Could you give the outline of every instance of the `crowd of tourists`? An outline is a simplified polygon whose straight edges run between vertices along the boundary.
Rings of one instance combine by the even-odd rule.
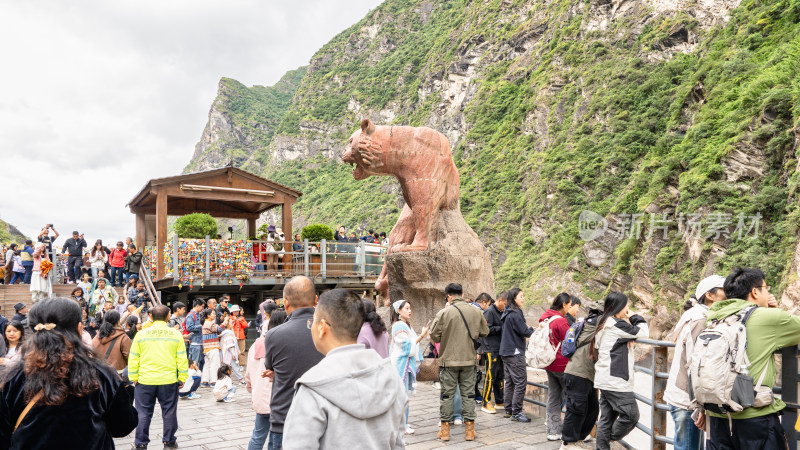
[[[52,282],[51,271],[61,271],[63,282],[67,284],[75,284],[81,287],[83,296],[90,298],[94,287],[102,279],[109,288],[125,286],[139,278],[143,256],[130,237],[116,243],[115,248],[109,249],[99,238],[90,248],[82,233],[75,231],[53,254],[53,249],[59,234],[52,224],[47,224],[41,231],[35,244],[32,240],[26,240],[24,244],[11,243],[0,252],[3,256],[2,267],[3,274],[2,284],[29,284],[33,302],[52,296]],[[62,258],[52,260],[51,255],[61,254]]]
[[[59,448],[74,438],[84,448],[113,448],[113,439],[136,430],[134,448],[148,448],[155,403],[161,404],[164,448],[177,448],[177,403],[209,395],[219,402],[235,402],[237,385],[244,385],[251,395],[254,420],[249,449],[350,448],[403,448],[408,435],[415,433],[409,401],[422,381],[434,381],[440,391],[438,440],[449,441],[456,427],[462,426],[466,441],[476,440],[479,414],[500,414],[523,427],[531,420],[522,409],[529,367],[544,369],[547,376],[546,439],[560,442],[563,449],[584,448],[596,424],[595,448],[604,449],[627,436],[638,422],[639,412],[634,393],[634,341],[650,335],[646,320],[634,313],[626,295],[611,291],[600,304],[565,293],[557,295],[533,327],[524,313],[525,293],[516,287],[496,296],[484,292],[473,299],[465,299],[462,286],[454,282],[444,287],[445,297],[435,317],[417,331],[419,308],[411,298],[390,303],[388,323],[373,301],[345,289],[334,289],[318,295],[313,280],[299,275],[285,284],[282,301],[264,301],[251,325],[228,297],[195,299],[190,307],[178,302],[170,308],[147,299],[140,284],[129,289],[125,306],[101,285],[92,289],[105,299],[92,327],[86,319],[93,300],[50,298],[27,306],[19,303],[10,322],[0,317],[3,338],[0,355],[0,448]],[[676,348],[664,397],[675,422],[675,449],[719,449],[784,448],[786,440],[779,416],[786,403],[771,394],[776,379],[774,351],[800,343],[800,318],[779,309],[760,269],[734,269],[727,278],[715,274],[700,281],[670,336]],[[245,350],[245,332],[254,325],[260,337]],[[722,348],[725,342],[740,342],[733,348]]]

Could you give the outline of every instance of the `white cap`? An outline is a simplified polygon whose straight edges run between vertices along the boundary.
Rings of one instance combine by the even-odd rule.
[[[708,292],[715,288],[722,288],[724,284],[725,277],[718,275],[712,275],[700,281],[697,287],[695,293],[695,297],[698,301],[702,300],[704,295]]]
[[[240,311],[241,308],[237,305],[232,305],[229,309],[230,312],[233,312]]]

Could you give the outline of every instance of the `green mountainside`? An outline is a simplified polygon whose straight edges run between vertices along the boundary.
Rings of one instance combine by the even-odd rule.
[[[23,244],[28,238],[19,230],[14,226],[0,219],[0,242],[7,244],[14,243]]]
[[[439,1],[388,0],[316,52],[270,142],[241,157],[259,163],[260,173],[304,192],[295,210],[297,223],[321,222],[389,230],[402,207],[397,184],[388,177],[356,182],[338,158],[361,118],[368,117],[378,124],[429,126],[448,136],[461,174],[461,203],[463,215],[493,253],[498,290],[518,285],[543,301],[562,289],[597,299],[611,288],[628,292],[647,309],[672,314],[703,275],[726,272],[734,265],[762,267],[775,294],[792,306],[800,303],[798,232],[798,147],[800,132],[800,0],[693,2],[630,2],[546,0]],[[605,219],[609,231],[588,243],[580,238],[578,217],[587,209]],[[651,215],[671,218],[665,234],[651,226]]]
[[[286,73],[275,85],[269,87],[259,86],[247,87],[235,80],[228,78],[222,78],[219,83],[218,93],[209,113],[209,121],[190,161],[183,172],[193,172],[221,166],[232,161],[238,167],[246,167],[258,171],[265,161],[252,157],[259,154],[263,155],[263,150],[269,146],[277,126],[284,116],[305,71],[304,67]]]

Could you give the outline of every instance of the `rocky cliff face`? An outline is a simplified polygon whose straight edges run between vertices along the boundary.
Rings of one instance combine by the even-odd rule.
[[[232,79],[224,78],[220,80],[217,96],[209,111],[209,119],[200,139],[195,148],[195,152],[184,172],[202,171],[223,166],[233,162],[236,166],[257,172],[262,171],[269,158],[265,152],[275,132],[275,128],[283,117],[305,71],[304,67],[285,74],[278,83],[271,87],[255,86],[249,88]]]
[[[243,157],[246,162],[256,153],[265,174],[304,192],[296,210],[301,224],[316,221],[388,230],[401,208],[396,184],[385,178],[356,184],[338,158],[348,136],[364,116],[379,124],[403,124],[434,127],[449,138],[462,179],[462,212],[492,253],[498,290],[518,285],[530,292],[526,297],[546,301],[562,289],[598,300],[609,290],[622,290],[658,318],[657,331],[667,327],[698,280],[711,273],[725,273],[734,265],[760,266],[785,305],[800,305],[800,256],[797,203],[800,90],[796,62],[800,56],[800,5],[796,0],[766,3],[747,0],[705,1],[511,0],[459,1],[388,0],[316,53],[268,145]],[[587,216],[604,232],[586,237]]]
[[[7,245],[13,243],[24,244],[25,240],[28,239],[21,231],[14,226],[0,219],[0,242],[1,242]]]

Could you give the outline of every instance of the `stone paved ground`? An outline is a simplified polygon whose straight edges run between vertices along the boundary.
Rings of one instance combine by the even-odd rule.
[[[548,442],[545,437],[544,420],[535,417],[531,423],[523,424],[503,419],[502,414],[491,415],[479,411],[476,423],[477,441],[465,442],[463,425],[451,427],[451,441],[446,443],[435,440],[438,429],[438,390],[433,389],[429,383],[420,383],[417,393],[411,400],[410,423],[416,434],[408,436],[406,441],[408,450],[440,448],[463,449],[473,448],[490,449],[537,449],[550,450],[559,448],[560,442]],[[180,400],[178,410],[179,431],[176,436],[181,449],[246,449],[253,428],[254,416],[246,390],[241,385],[234,403],[218,403],[213,400],[210,389],[198,389],[203,398],[196,400]],[[160,411],[157,405],[151,427],[151,449],[160,449],[162,425]],[[133,433],[127,437],[114,440],[118,449],[130,449],[133,443]]]

